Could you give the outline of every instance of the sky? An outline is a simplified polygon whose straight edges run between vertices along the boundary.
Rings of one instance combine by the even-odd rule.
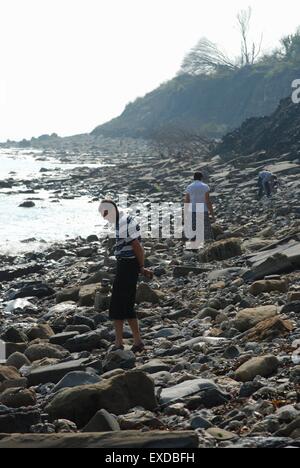
[[[145,94],[176,75],[185,54],[204,36],[217,43],[231,54],[237,55],[239,50],[239,37],[236,25],[236,15],[238,11],[251,5],[253,9],[252,32],[254,40],[264,33],[264,49],[269,50],[277,46],[280,38],[284,35],[295,31],[300,24],[300,0],[288,0],[276,3],[269,0],[157,0],[0,0],[0,142],[9,139],[16,140],[55,132],[62,136],[84,133],[120,114],[128,103]]]

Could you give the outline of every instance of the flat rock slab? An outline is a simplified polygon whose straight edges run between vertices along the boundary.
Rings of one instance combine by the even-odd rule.
[[[206,399],[209,399],[211,395],[215,401],[215,395],[218,394],[221,400],[224,404],[229,399],[225,393],[223,393],[219,386],[213,383],[212,381],[203,379],[196,379],[183,382],[173,387],[163,389],[161,393],[160,398],[162,404],[167,404],[175,402],[181,399],[201,393],[207,397]]]
[[[56,384],[66,375],[71,372],[76,371],[83,371],[87,366],[86,359],[80,359],[82,360],[70,361],[59,364],[51,366],[46,366],[37,368],[31,371],[27,377],[29,386],[36,386],[41,384],[52,383]]]
[[[121,431],[113,433],[104,433],[66,434],[36,435],[32,434],[26,435],[21,435],[17,434],[9,436],[0,433],[0,448],[20,448],[25,449],[40,448],[44,449],[57,448],[152,448],[156,449],[179,448],[198,448],[198,436],[193,431],[183,431],[170,433],[161,431],[155,432],[143,433],[139,431]]]
[[[4,269],[0,269],[0,281],[11,281],[11,280],[25,276],[36,273],[40,273],[44,270],[44,266],[39,264],[31,263],[33,264],[16,265],[18,266],[10,267],[5,267]]]
[[[249,257],[248,259],[251,269],[243,275],[244,279],[252,281],[258,280],[270,275],[277,274],[290,270],[297,269],[300,265],[300,243],[293,241],[287,244],[276,247],[274,249],[263,251],[255,255]]]

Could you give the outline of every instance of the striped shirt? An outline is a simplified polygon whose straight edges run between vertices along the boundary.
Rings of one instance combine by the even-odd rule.
[[[135,258],[135,255],[132,246],[133,241],[138,240],[141,242],[140,227],[136,221],[130,216],[124,213],[120,213],[119,221],[116,226],[116,238],[115,255],[117,259],[128,258]]]

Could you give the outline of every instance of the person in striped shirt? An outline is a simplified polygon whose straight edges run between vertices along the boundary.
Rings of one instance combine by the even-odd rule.
[[[153,279],[153,272],[145,268],[144,263],[145,256],[141,238],[140,227],[132,217],[119,210],[118,206],[111,200],[103,200],[100,205],[99,211],[103,218],[115,227],[116,246],[115,247],[115,255],[117,259],[117,273],[114,281],[109,314],[110,319],[114,321],[116,338],[113,350],[124,349],[123,339],[124,327],[124,322],[127,320],[133,334],[134,343],[131,350],[136,353],[143,351],[145,346],[142,340],[138,321],[135,309],[136,292],[138,279],[140,274],[150,279]]]

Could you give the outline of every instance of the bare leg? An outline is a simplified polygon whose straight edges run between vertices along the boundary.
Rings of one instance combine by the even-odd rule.
[[[129,318],[128,323],[132,331],[133,336],[134,340],[134,346],[137,346],[141,344],[142,342],[141,334],[140,333],[139,324],[137,319],[130,319]]]
[[[118,320],[116,321],[114,321],[115,333],[115,345],[119,347],[119,346],[123,346],[123,337],[124,321]]]

